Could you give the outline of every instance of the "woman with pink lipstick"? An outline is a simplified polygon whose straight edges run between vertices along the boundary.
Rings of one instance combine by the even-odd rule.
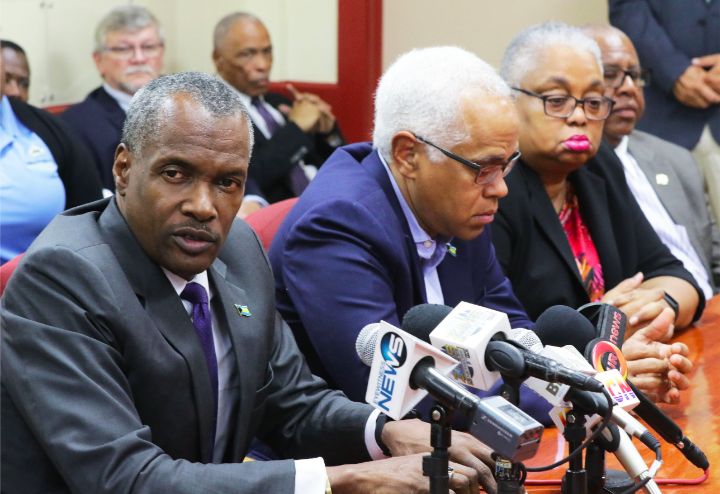
[[[611,149],[601,142],[604,121],[612,109],[613,101],[603,96],[603,76],[599,47],[578,29],[559,23],[546,23],[528,29],[516,36],[505,53],[500,72],[514,90],[521,123],[519,140],[522,158],[506,179],[510,193],[500,203],[498,214],[492,228],[497,255],[518,296],[532,319],[549,306],[561,304],[577,307],[592,301],[609,302],[625,310],[630,322],[629,333],[650,324],[666,307],[675,310],[675,327],[686,327],[702,313],[704,299],[692,277],[661,242],[643,215],[626,184],[622,168]]]

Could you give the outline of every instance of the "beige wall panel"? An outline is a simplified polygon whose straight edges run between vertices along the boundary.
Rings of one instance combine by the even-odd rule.
[[[273,42],[275,55],[272,78],[279,80],[289,79],[318,82],[337,82],[337,0],[306,0],[301,2],[289,0],[251,0],[230,2],[217,0],[174,0],[174,30],[168,30],[168,71],[195,70],[214,72],[214,67],[211,60],[213,27],[222,17],[233,11],[247,11],[259,17],[267,26]],[[168,2],[157,0],[160,5]]]
[[[383,5],[383,67],[385,68],[400,55],[413,48],[440,45],[456,45],[470,50],[495,67],[499,65],[504,49],[515,34],[524,28],[537,23],[553,19],[575,24],[591,22],[607,22],[607,0],[446,0],[441,2],[430,0],[384,0]]]
[[[212,31],[218,20],[228,13],[241,10],[253,13],[264,21],[270,31],[275,49],[274,79],[334,83],[337,79],[337,0],[239,0],[144,0],[136,1],[100,0],[0,0],[0,36],[16,41],[28,51],[31,68],[31,103],[40,106],[56,105],[77,102],[101,82],[91,57],[95,25],[99,19],[114,6],[129,3],[144,5],[154,13],[163,25],[166,38],[165,72],[196,70],[215,73],[211,59],[212,45]]]

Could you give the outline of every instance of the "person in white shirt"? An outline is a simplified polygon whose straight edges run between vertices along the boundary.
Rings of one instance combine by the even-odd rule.
[[[720,235],[707,205],[701,172],[691,153],[684,148],[636,129],[636,124],[643,114],[645,106],[643,88],[652,75],[642,70],[637,53],[630,39],[620,30],[608,25],[592,25],[585,28],[585,33],[594,38],[601,49],[607,96],[616,101],[604,128],[604,137],[614,148],[623,165],[628,184],[641,209],[660,238],[693,276],[707,299],[717,293],[720,282]]]

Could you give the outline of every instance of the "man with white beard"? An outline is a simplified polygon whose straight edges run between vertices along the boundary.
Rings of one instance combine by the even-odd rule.
[[[114,192],[115,186],[111,172],[116,148],[119,142],[127,108],[133,95],[146,84],[159,76],[163,68],[164,40],[161,27],[154,15],[145,8],[137,5],[123,5],[113,9],[99,21],[95,33],[95,44],[92,56],[103,82],[101,86],[90,92],[84,101],[70,108],[61,116],[80,135],[92,152],[104,188]]]

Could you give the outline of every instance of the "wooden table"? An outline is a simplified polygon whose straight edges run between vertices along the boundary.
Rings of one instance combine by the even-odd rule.
[[[686,436],[704,451],[710,462],[710,478],[700,485],[658,485],[664,494],[686,494],[705,493],[720,494],[720,296],[716,296],[708,303],[702,318],[693,328],[684,331],[673,339],[688,344],[693,365],[690,388],[682,392],[681,402],[677,405],[659,405],[681,428]],[[697,478],[703,472],[690,463],[675,447],[664,442],[658,434],[654,434],[662,443],[663,465],[656,478]],[[524,463],[528,466],[546,465],[556,461],[559,448],[566,448],[561,435],[559,443],[557,429],[546,429],[537,455]],[[567,468],[566,464],[548,472],[529,474],[528,479],[560,479]],[[559,486],[543,486],[527,485],[528,492],[560,492]],[[654,454],[637,441],[633,441],[649,465],[654,458]],[[608,467],[623,470],[612,454],[607,454]]]

